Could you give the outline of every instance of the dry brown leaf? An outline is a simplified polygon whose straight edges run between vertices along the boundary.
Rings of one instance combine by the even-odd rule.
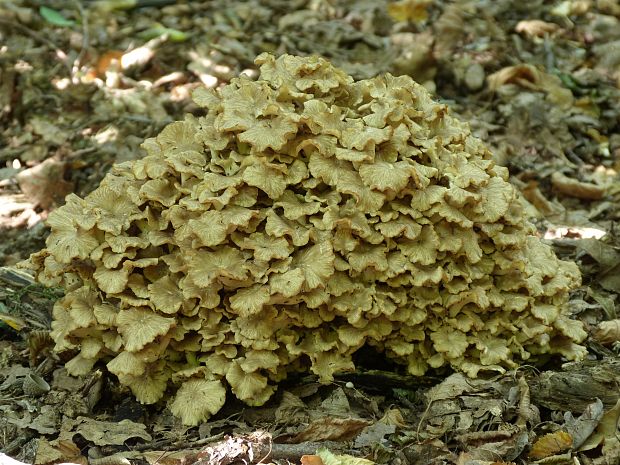
[[[329,440],[334,441],[342,441],[349,440],[358,435],[362,429],[372,424],[369,421],[356,418],[344,418],[324,417],[313,422],[304,430],[288,439],[284,442],[291,443],[299,443],[307,441],[316,441],[316,442]]]
[[[317,455],[303,455],[300,460],[301,461],[301,465],[323,465],[323,462],[321,458]]]
[[[603,345],[610,345],[620,340],[620,319],[613,319],[615,320],[604,321],[598,324],[592,333],[592,337],[597,341]]]
[[[560,204],[552,202],[546,198],[540,190],[536,181],[530,181],[521,191],[527,201],[533,205],[539,213],[546,217],[556,214],[562,213],[564,209]]]
[[[516,32],[525,34],[526,36],[533,37],[542,37],[546,34],[550,34],[557,31],[559,28],[558,24],[546,22],[541,20],[522,20],[516,25],[515,30]]]
[[[536,460],[552,456],[565,451],[571,448],[573,443],[572,435],[564,431],[558,431],[546,435],[537,440],[534,444],[528,456]]]
[[[406,427],[406,421],[405,421],[401,411],[397,408],[393,408],[386,411],[384,415],[379,421],[387,425],[392,425],[398,427]]]
[[[43,465],[58,461],[64,458],[62,453],[57,448],[50,444],[48,440],[44,438],[40,438],[37,442],[37,449],[34,463],[37,465]]]
[[[606,189],[603,187],[590,183],[583,182],[570,178],[559,172],[552,173],[551,180],[552,184],[555,190],[567,196],[590,200],[599,200],[605,195]]]
[[[72,440],[64,439],[58,439],[51,444],[62,454],[63,461],[73,464],[84,465],[88,465],[88,459],[82,455],[80,448],[74,444]]]
[[[617,433],[617,427],[620,416],[620,400],[618,400],[615,406],[606,412],[605,413],[602,418],[593,434],[577,449],[581,452],[590,450],[595,448],[609,440],[615,440]]]
[[[73,185],[64,180],[65,163],[50,158],[39,164],[33,167],[20,172],[16,177],[21,190],[32,203],[39,206],[44,209],[47,209],[55,203],[60,203],[64,198],[68,194],[73,191]]]
[[[599,424],[604,414],[604,406],[602,401],[597,397],[594,403],[589,404],[578,418],[574,418],[571,412],[565,412],[564,417],[565,422],[564,426],[573,439],[573,449],[578,449],[592,434]]]
[[[487,82],[490,90],[495,91],[505,84],[513,84],[518,85],[524,88],[536,91],[544,91],[547,95],[548,100],[566,110],[571,107],[574,99],[571,91],[563,86],[562,81],[556,76],[537,69],[534,65],[526,64],[520,64],[513,66],[505,67],[487,77]]]
[[[540,80],[540,73],[534,66],[526,64],[522,64],[503,68],[487,77],[488,86],[491,91],[495,91],[504,84],[517,84],[523,87],[535,90],[538,88],[537,86]]]

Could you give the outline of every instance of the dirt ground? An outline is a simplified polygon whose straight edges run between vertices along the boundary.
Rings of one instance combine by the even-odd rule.
[[[65,462],[110,465],[131,463],[170,464],[210,463],[397,464],[620,464],[620,358],[620,321],[616,312],[620,280],[620,242],[615,227],[620,215],[620,8],[618,0],[455,0],[205,0],[0,0],[0,337],[0,452],[23,462],[45,464]],[[255,56],[264,52],[322,55],[359,80],[385,73],[410,75],[451,108],[491,148],[497,163],[509,168],[512,182],[523,195],[540,236],[564,259],[577,262],[584,284],[571,296],[570,311],[587,326],[589,356],[584,362],[567,363],[555,358],[543,366],[528,366],[491,378],[473,380],[444,370],[422,378],[407,377],[369,351],[358,354],[357,372],[340,375],[332,385],[322,386],[311,376],[287,380],[265,407],[252,408],[231,400],[211,421],[194,428],[183,427],[163,404],[140,406],[102,366],[83,379],[69,376],[62,366],[68,357],[53,353],[49,332],[51,306],[63,292],[42,287],[13,265],[45,246],[45,218],[70,192],[83,196],[94,189],[112,164],[142,157],[141,141],[158,133],[168,123],[200,111],[189,96],[197,86],[220,87],[241,73],[256,77]]]

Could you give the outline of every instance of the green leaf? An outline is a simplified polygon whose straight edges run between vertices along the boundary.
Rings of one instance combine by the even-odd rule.
[[[141,39],[148,40],[165,35],[168,35],[170,40],[173,42],[183,42],[187,40],[190,36],[190,35],[182,31],[157,25],[158,26],[147,29],[143,31],[139,34]]]
[[[40,6],[39,12],[44,19],[49,23],[57,26],[66,27],[73,26],[76,22],[73,20],[66,19],[62,14],[55,10],[44,6]]]

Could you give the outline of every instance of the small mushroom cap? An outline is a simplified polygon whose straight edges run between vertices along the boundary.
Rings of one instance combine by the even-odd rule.
[[[275,387],[268,384],[268,378],[255,371],[253,372],[245,372],[238,361],[234,361],[226,374],[226,379],[236,397],[250,405],[258,406],[264,404],[271,396],[275,390]]]
[[[153,404],[162,398],[167,387],[170,376],[170,371],[166,368],[164,360],[159,361],[147,365],[145,371],[141,374],[137,375],[133,374],[117,374],[120,382],[124,385],[129,386],[132,392],[138,401],[144,404]]]
[[[170,329],[176,325],[175,319],[161,316],[145,308],[130,308],[119,312],[116,319],[118,330],[122,337],[125,345],[125,349],[131,352],[139,351],[147,344],[153,341],[159,336],[165,335]]]
[[[221,409],[224,404],[226,395],[226,390],[220,381],[216,381],[203,379],[191,379],[186,381],[180,386],[174,399],[170,405],[170,409],[173,414],[181,419],[185,425],[194,426],[206,420]]]

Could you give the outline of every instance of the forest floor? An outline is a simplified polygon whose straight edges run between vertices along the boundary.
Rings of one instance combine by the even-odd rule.
[[[341,463],[442,464],[536,463],[540,464],[620,464],[619,422],[620,418],[620,322],[616,311],[620,289],[620,240],[614,227],[620,215],[620,4],[615,0],[455,0],[348,0],[97,0],[0,0],[0,446],[0,452],[27,463],[157,464],[300,463],[316,465]],[[83,379],[68,376],[48,337],[51,307],[61,293],[40,286],[13,265],[43,247],[47,233],[44,219],[71,192],[83,196],[94,189],[112,164],[143,157],[142,141],[159,133],[165,125],[199,110],[189,97],[196,86],[221,87],[241,73],[256,75],[255,56],[262,52],[324,55],[358,80],[386,73],[410,75],[451,108],[489,146],[497,162],[510,170],[512,183],[522,194],[541,239],[552,245],[559,257],[578,263],[584,282],[570,299],[570,312],[588,328],[588,359],[574,364],[552,359],[544,367],[526,367],[494,377],[471,380],[457,373],[441,372],[422,378],[408,377],[370,363],[324,387],[311,376],[288,380],[266,406],[254,409],[232,401],[209,422],[194,428],[182,427],[163,405],[141,406],[123,391],[113,376],[100,369]]]

